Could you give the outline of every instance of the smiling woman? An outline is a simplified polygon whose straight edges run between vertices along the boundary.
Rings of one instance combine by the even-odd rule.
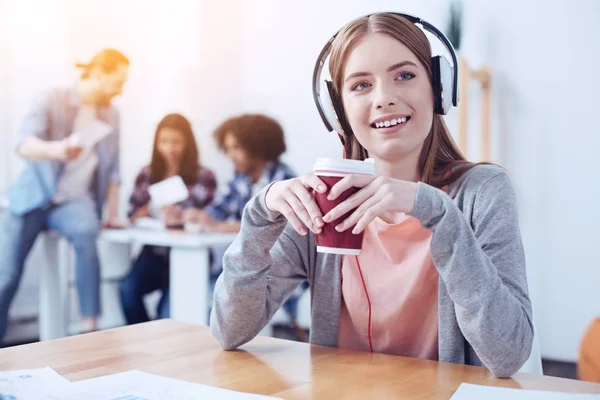
[[[500,167],[468,163],[455,146],[441,116],[459,99],[454,86],[456,72],[431,53],[430,43],[417,24],[437,33],[457,61],[450,44],[438,30],[416,17],[392,13],[380,13],[361,17],[347,24],[320,53],[313,83],[320,86],[319,69],[324,65],[329,45],[331,49],[329,65],[333,83],[326,82],[336,118],[329,118],[323,111],[318,90],[313,89],[317,105],[329,130],[335,129],[344,141],[346,157],[362,160],[369,156],[375,160],[376,175],[346,174],[329,190],[327,198],[334,201],[352,187],[354,192],[324,215],[315,201],[312,192],[327,193],[327,187],[316,174],[274,183],[246,204],[239,236],[223,258],[223,272],[216,284],[211,329],[223,347],[230,350],[252,339],[270,319],[277,308],[304,278],[310,280],[312,308],[311,343],[487,367],[495,376],[508,377],[520,369],[530,355],[533,337],[532,316],[525,271],[525,259],[518,226],[515,196],[506,172]],[[315,239],[327,224],[335,224],[335,229],[365,235],[359,255],[317,253]],[[336,220],[348,214],[341,223]]]

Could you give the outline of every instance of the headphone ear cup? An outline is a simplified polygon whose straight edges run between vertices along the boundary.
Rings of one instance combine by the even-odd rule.
[[[313,94],[315,95],[317,107],[321,117],[328,131],[339,131],[340,129],[335,112],[334,108],[332,104],[331,97],[327,83],[327,79],[324,79],[319,82],[320,89],[319,91],[313,90]]]
[[[331,81],[326,80],[327,88],[335,114],[337,125],[341,127],[344,135],[348,136],[352,135],[352,131],[348,122],[346,118],[341,98],[337,93]]]
[[[438,114],[445,115],[442,102],[442,97],[443,89],[441,79],[440,70],[439,55],[432,58],[431,66],[432,64],[432,83],[434,102],[434,112]]]
[[[453,102],[453,68],[445,57],[441,56],[434,56],[432,59],[432,82],[434,97],[434,111],[439,114],[446,115],[452,106]]]

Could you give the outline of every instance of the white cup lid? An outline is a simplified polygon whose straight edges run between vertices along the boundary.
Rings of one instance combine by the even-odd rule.
[[[315,173],[322,172],[331,172],[350,173],[374,175],[376,174],[374,161],[366,161],[330,158],[318,158],[315,163],[313,170]]]

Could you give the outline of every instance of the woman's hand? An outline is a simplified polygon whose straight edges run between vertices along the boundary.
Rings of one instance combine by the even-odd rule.
[[[311,192],[314,191],[321,193],[325,193],[327,189],[323,181],[313,174],[309,174],[302,177],[277,182],[272,185],[267,192],[265,200],[267,208],[274,212],[278,212],[284,215],[289,222],[299,234],[304,235],[308,233],[306,227],[316,234],[320,233],[324,223],[322,219],[322,214]]]
[[[328,199],[333,200],[349,188],[356,187],[361,189],[327,213],[322,219],[326,222],[334,221],[352,210],[356,209],[348,218],[335,227],[337,231],[342,232],[356,225],[352,232],[356,234],[362,232],[371,221],[378,217],[389,223],[393,223],[403,214],[407,214],[413,209],[417,191],[417,183],[379,176],[353,174],[345,177],[338,182],[331,188]]]
[[[117,217],[113,217],[115,218],[110,218],[105,221],[103,221],[101,225],[103,229],[123,229],[127,228],[127,224]]]
[[[137,220],[141,218],[150,217],[149,204],[145,204],[144,206],[138,208],[133,214],[130,218],[131,222],[133,223]]]
[[[204,210],[197,208],[188,208],[183,211],[183,218],[184,222],[194,223],[202,225],[209,225],[211,218]]]
[[[175,226],[179,226],[183,225],[183,217],[182,208],[178,205],[172,204],[174,205],[167,205],[162,207],[161,210],[163,217],[164,226],[168,227]]]

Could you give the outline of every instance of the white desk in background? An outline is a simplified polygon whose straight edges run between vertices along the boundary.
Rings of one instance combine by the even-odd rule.
[[[186,233],[182,231],[154,231],[136,228],[129,228],[120,230],[103,230],[99,237],[101,265],[107,263],[131,263],[131,248],[135,245],[150,245],[170,247],[170,298],[171,318],[180,321],[204,325],[208,324],[208,311],[210,303],[209,281],[210,275],[210,246],[229,244],[235,239],[236,233]],[[62,245],[55,240],[51,240],[46,247],[49,264],[40,277],[40,340],[48,340],[67,336],[68,316],[69,260],[68,252],[65,248],[67,242],[62,238]]]
[[[210,247],[215,245],[230,244],[235,239],[236,233],[186,233],[182,231],[152,231],[133,228],[122,230],[102,230],[100,240],[109,244],[104,250],[110,252],[111,245],[149,245],[170,247],[170,297],[171,319],[204,325],[208,324],[208,312],[210,297],[209,288],[210,266]]]

